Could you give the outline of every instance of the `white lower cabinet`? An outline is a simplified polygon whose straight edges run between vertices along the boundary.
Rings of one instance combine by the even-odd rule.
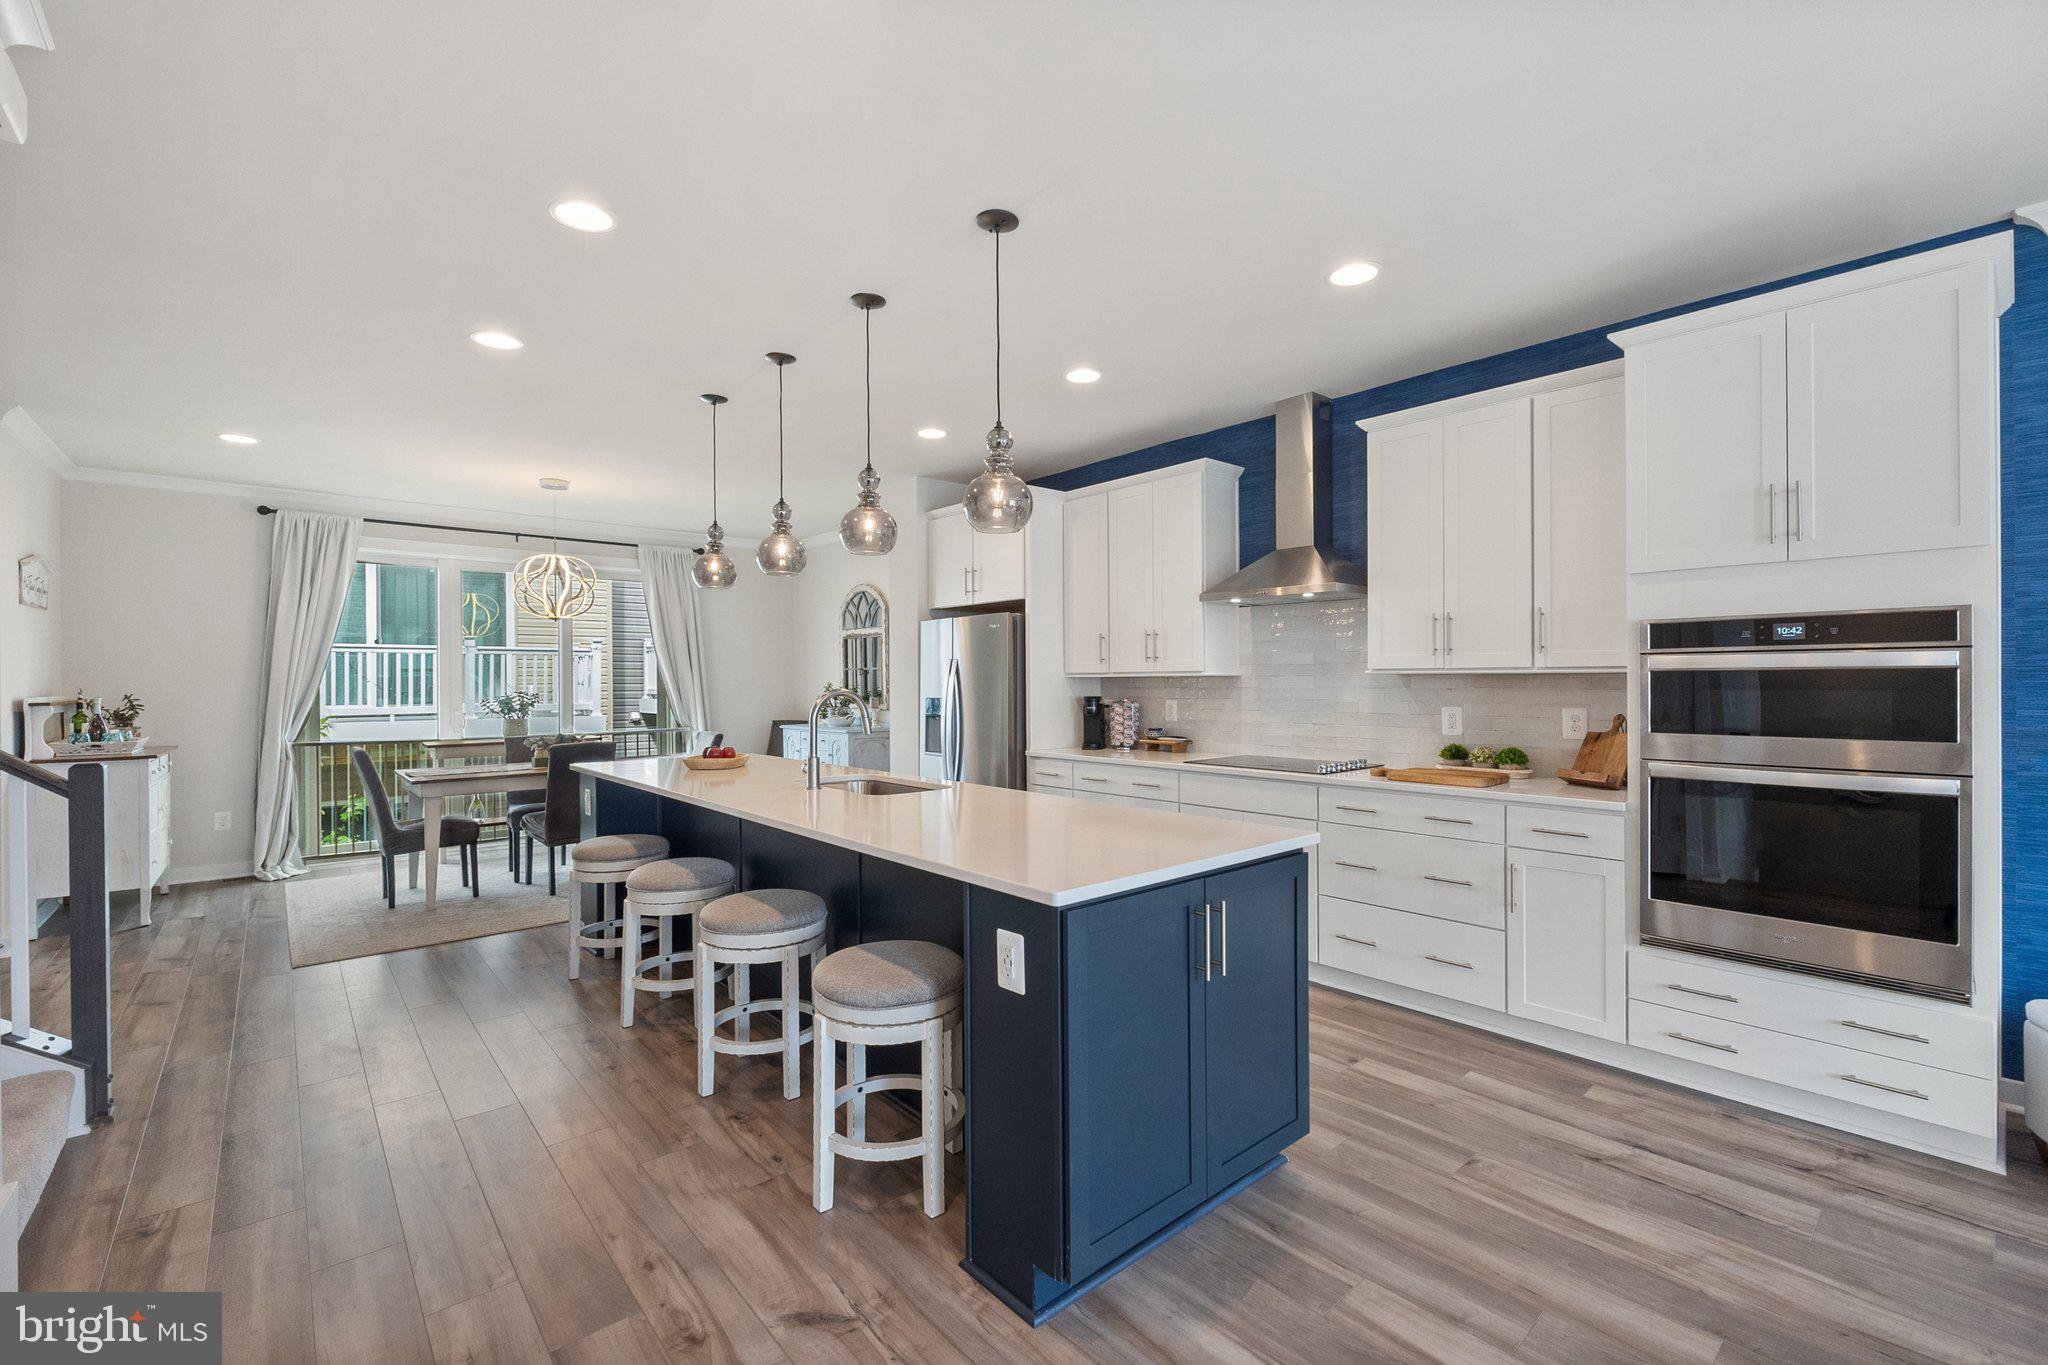
[[[1505,933],[1376,905],[1353,902],[1325,894],[1320,900],[1320,963],[1338,969],[1498,1011],[1505,1006]]]
[[[1623,863],[1609,859],[1512,848],[1507,855],[1508,900],[1506,1010],[1512,1015],[1619,1041],[1625,1033],[1625,915]]]

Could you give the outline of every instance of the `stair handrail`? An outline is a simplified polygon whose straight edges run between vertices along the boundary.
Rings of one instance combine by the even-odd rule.
[[[69,798],[70,784],[65,776],[51,772],[47,768],[0,751],[0,772],[9,775],[61,797]]]

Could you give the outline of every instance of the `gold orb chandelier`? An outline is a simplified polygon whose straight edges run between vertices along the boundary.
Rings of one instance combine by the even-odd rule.
[[[515,599],[522,610],[541,619],[559,620],[582,616],[593,607],[596,595],[596,572],[588,560],[559,552],[559,495],[569,487],[567,480],[546,477],[539,482],[542,489],[555,495],[555,533],[550,553],[529,556],[515,567],[513,582]]]

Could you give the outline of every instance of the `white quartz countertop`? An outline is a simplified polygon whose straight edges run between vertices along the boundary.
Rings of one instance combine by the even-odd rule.
[[[1626,808],[1627,790],[1611,791],[1566,783],[1554,777],[1534,776],[1491,787],[1475,788],[1387,781],[1359,772],[1323,776],[1221,766],[1205,762],[1191,765],[1189,760],[1221,756],[1202,752],[1172,753],[1154,750],[1123,751],[1070,748],[1049,748],[1028,750],[1028,757],[1071,761],[1185,769],[1194,773],[1209,773],[1322,786],[1361,786],[1488,801],[1509,801],[1620,812]]]
[[[577,764],[579,772],[1050,906],[1068,906],[1183,879],[1310,847],[1320,840],[1312,833],[1241,820],[1113,806],[968,783],[946,784],[924,793],[864,797],[830,785],[808,792],[800,762],[754,754],[743,769],[691,772],[676,756]],[[827,776],[858,770],[826,765]]]

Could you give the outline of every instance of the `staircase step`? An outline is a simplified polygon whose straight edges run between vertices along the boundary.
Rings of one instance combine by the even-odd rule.
[[[49,1179],[69,1132],[71,1105],[75,1076],[70,1071],[42,1070],[10,1077],[0,1083],[0,1180],[20,1183],[20,1225],[25,1225]]]

